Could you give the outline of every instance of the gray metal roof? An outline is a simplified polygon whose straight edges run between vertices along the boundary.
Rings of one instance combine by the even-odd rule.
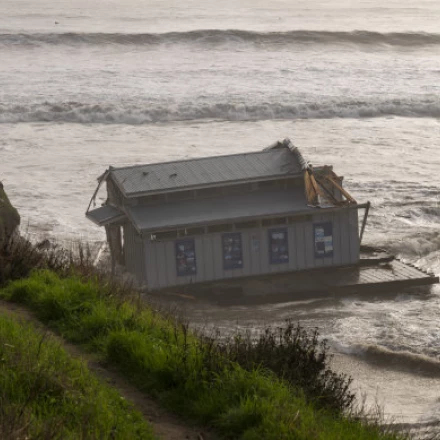
[[[231,195],[209,199],[199,200],[191,200],[152,206],[143,206],[127,207],[127,212],[135,227],[139,231],[157,231],[200,224],[219,223],[226,221],[252,219],[258,217],[294,214],[300,212],[313,212],[318,208],[307,207],[303,188],[280,191],[255,192],[244,194]]]
[[[299,174],[301,170],[301,165],[298,160],[298,155],[294,153],[287,146],[263,151],[222,156],[200,158],[171,162],[141,165],[119,168],[110,168],[110,174],[127,198],[147,193],[164,192],[170,190],[176,190],[229,183],[261,180]]]
[[[110,205],[105,205],[101,207],[87,212],[86,214],[87,218],[88,218],[98,225],[101,226],[109,224],[119,220],[125,217],[125,213],[118,209]]]

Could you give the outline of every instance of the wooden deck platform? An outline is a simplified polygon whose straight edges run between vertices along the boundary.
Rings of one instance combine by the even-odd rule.
[[[173,289],[166,289],[165,293],[185,297],[192,297],[223,304],[258,303],[278,302],[327,296],[335,296],[365,293],[371,294],[393,292],[417,286],[428,286],[439,282],[439,277],[427,273],[422,270],[392,257],[379,256],[374,258],[362,258],[359,265],[309,270],[305,271],[274,274],[248,278],[232,279],[194,285],[181,286]]]

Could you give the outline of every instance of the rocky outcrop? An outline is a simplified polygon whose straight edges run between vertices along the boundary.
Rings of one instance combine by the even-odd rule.
[[[2,184],[0,181],[0,245],[7,243],[16,232],[20,223],[20,217],[17,210],[11,204],[8,197],[5,192]]]

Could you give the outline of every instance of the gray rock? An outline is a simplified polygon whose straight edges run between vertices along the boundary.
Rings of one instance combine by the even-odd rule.
[[[18,226],[20,225],[20,217],[17,210],[12,206],[1,182],[0,183],[0,246],[8,242],[18,230]]]

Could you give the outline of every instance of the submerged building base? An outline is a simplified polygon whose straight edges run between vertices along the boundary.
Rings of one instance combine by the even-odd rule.
[[[316,269],[302,271],[226,280],[221,281],[181,286],[155,291],[155,295],[167,294],[184,298],[206,300],[221,304],[268,303],[309,299],[325,296],[337,296],[351,294],[382,294],[388,291],[392,292],[418,286],[428,286],[439,282],[439,277],[427,273],[420,269],[389,256],[384,256],[377,258],[362,257],[359,265]]]

